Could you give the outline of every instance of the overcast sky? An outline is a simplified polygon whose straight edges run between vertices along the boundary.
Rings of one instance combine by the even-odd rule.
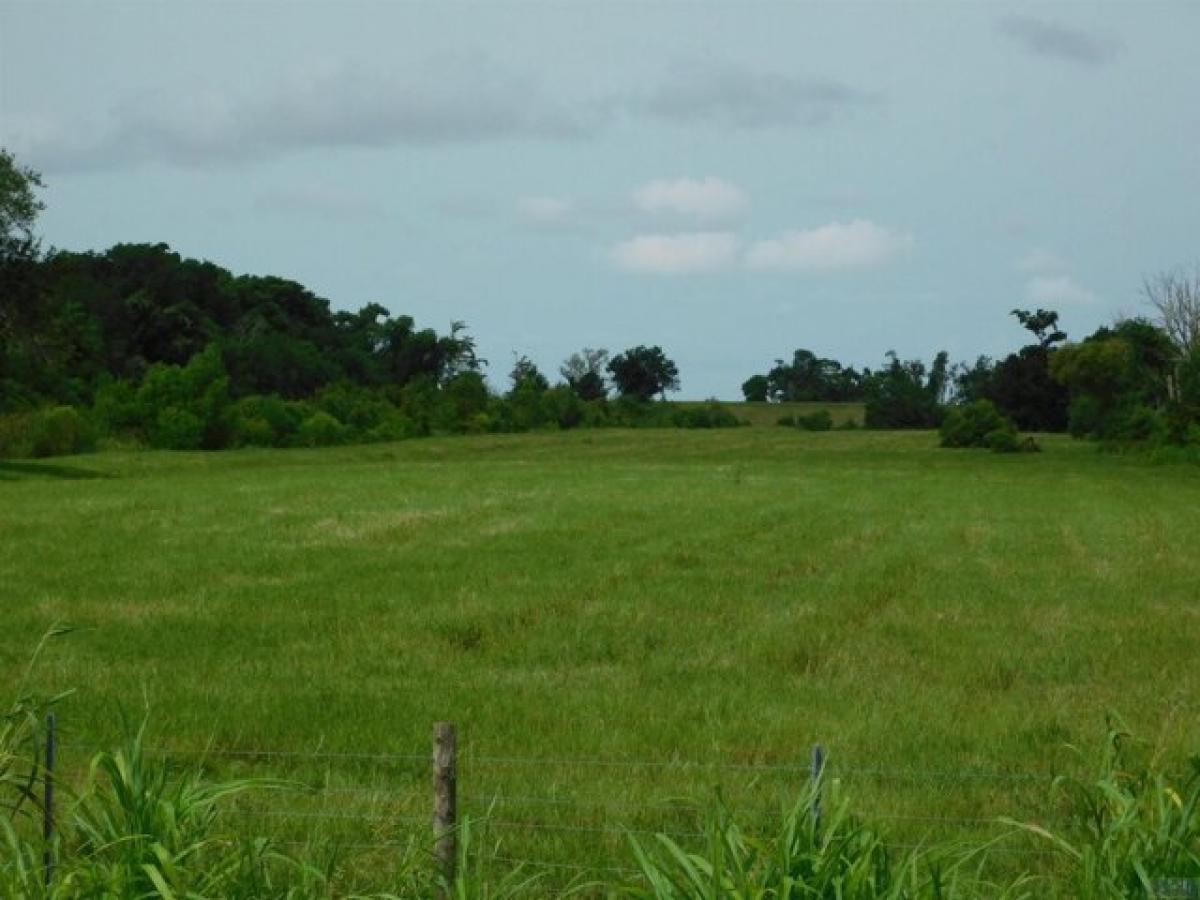
[[[466,319],[500,385],[517,350],[550,371],[579,347],[659,343],[679,362],[685,396],[735,398],[743,379],[800,346],[856,364],[878,364],[886,350],[927,358],[943,347],[956,359],[1007,352],[1023,341],[1008,311],[1017,306],[1054,307],[1077,338],[1116,315],[1144,312],[1137,290],[1144,274],[1200,260],[1200,11],[1198,3],[679,3],[119,2],[0,2],[0,143],[45,174],[44,240],[63,249],[102,249],[122,241],[160,241],[235,271],[294,277],[344,309],[375,301],[439,330]]]

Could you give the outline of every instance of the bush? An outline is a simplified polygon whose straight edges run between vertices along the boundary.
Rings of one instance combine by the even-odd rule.
[[[351,430],[332,416],[324,411],[317,411],[302,422],[298,430],[297,439],[300,445],[307,447],[331,446],[347,442],[351,435]]]
[[[730,411],[716,400],[711,399],[700,405],[694,405],[675,409],[671,417],[671,424],[681,428],[717,428],[738,427],[742,422]]]
[[[205,432],[205,423],[200,417],[186,409],[172,406],[161,410],[155,419],[149,435],[152,446],[163,449],[185,451],[202,449]]]
[[[11,415],[0,418],[0,457],[31,457],[40,458],[73,454],[92,450],[95,446],[95,434],[88,420],[75,408],[67,406],[58,406],[27,413]]]
[[[1019,452],[1021,448],[1021,443],[1015,427],[1007,426],[993,430],[986,435],[984,442],[986,446],[994,452]]]
[[[585,414],[584,403],[569,386],[559,385],[543,392],[540,401],[542,420],[553,422],[563,429],[575,428],[584,422]]]
[[[795,421],[797,427],[803,430],[812,431],[826,431],[831,430],[833,426],[832,414],[827,409],[821,409],[807,415],[796,416]]]
[[[777,425],[783,427],[796,427],[796,418],[792,415],[784,415],[777,419]]]
[[[1013,441],[1016,442],[1016,429],[1012,422],[1000,412],[992,402],[987,400],[979,400],[964,406],[956,407],[949,410],[939,430],[941,447],[953,448],[993,447],[992,437],[1002,432],[1011,432]],[[995,440],[1002,441],[1002,437]]]
[[[1136,404],[1121,410],[1114,416],[1105,431],[1104,438],[1122,442],[1145,441],[1162,438],[1166,432],[1166,427],[1162,416],[1155,410],[1141,404]]]

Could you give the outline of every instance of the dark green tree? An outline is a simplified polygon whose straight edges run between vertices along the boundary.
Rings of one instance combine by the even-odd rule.
[[[744,382],[741,387],[745,400],[749,402],[766,402],[768,399],[770,384],[768,377],[760,374],[752,376]]]
[[[680,385],[677,367],[665,354],[659,346],[647,347],[641,344],[613,358],[607,366],[619,393],[623,396],[635,398],[646,401],[658,394],[665,399],[665,392],[679,390]]]

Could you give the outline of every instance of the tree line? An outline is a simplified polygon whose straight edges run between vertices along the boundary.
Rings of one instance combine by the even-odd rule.
[[[1165,273],[1145,282],[1143,293],[1153,317],[1122,318],[1073,343],[1061,328],[1057,311],[1015,309],[1011,313],[1032,338],[1029,343],[998,361],[982,355],[973,362],[950,365],[948,355],[941,351],[928,366],[922,360],[903,360],[890,351],[880,369],[855,369],[802,348],[795,351],[789,362],[779,358],[767,373],[753,375],[741,385],[747,402],[811,401],[864,403],[864,424],[884,428],[937,428],[957,409],[974,406],[982,421],[1003,422],[1006,430],[1061,432],[1111,443],[1149,442],[1200,447],[1200,270],[1193,274]]]
[[[678,367],[659,346],[638,345],[611,356],[605,349],[585,348],[565,359],[554,382],[525,356],[515,356],[506,391],[490,390],[474,339],[461,321],[441,334],[373,302],[353,311],[334,311],[328,301],[286,277],[238,275],[210,262],[184,258],[165,244],[119,244],[103,252],[44,251],[35,233],[41,177],[0,148],[0,453],[48,454],[87,446],[100,436],[184,449],[253,445],[290,446],[393,439],[442,432],[519,431],[544,427],[675,425],[689,428],[739,425],[737,417],[716,403],[685,407],[653,402],[680,388]],[[879,369],[855,369],[802,348],[741,385],[748,402],[861,402],[867,427],[928,428],[941,426],[953,409],[984,403],[1012,430],[1059,431],[1105,440],[1200,444],[1200,272],[1160,276],[1145,286],[1156,319],[1124,319],[1071,344],[1054,310],[1012,311],[1032,340],[1006,358],[951,365],[944,351],[927,364],[889,352]],[[793,424],[822,429],[828,417],[801,417]],[[995,424],[989,412],[971,420]]]

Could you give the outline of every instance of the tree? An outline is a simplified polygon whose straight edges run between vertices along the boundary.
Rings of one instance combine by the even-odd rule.
[[[1156,312],[1161,326],[1174,346],[1178,359],[1185,359],[1195,350],[1200,348],[1200,264],[1190,275],[1180,270],[1161,273],[1145,280],[1143,286],[1143,295]]]
[[[760,374],[753,376],[745,381],[742,385],[742,390],[746,401],[751,402],[766,402],[768,398],[768,394],[770,386],[769,379],[765,376]]]
[[[510,396],[522,392],[540,394],[549,388],[549,383],[533,361],[526,356],[522,355],[515,359],[514,366],[510,373],[510,378],[512,385]]]
[[[561,376],[580,398],[586,401],[603,399],[607,394],[604,372],[609,361],[609,352],[605,349],[585,348],[581,352],[574,353],[566,359],[560,369]]]
[[[42,313],[37,303],[39,247],[33,230],[37,215],[45,208],[34,190],[43,186],[39,173],[18,163],[9,151],[0,147],[0,410],[6,405],[6,397],[17,386],[11,384],[14,356],[23,357],[16,367],[23,368],[25,359],[44,357],[33,338],[37,335]],[[20,339],[22,347],[13,346]]]
[[[790,362],[779,359],[775,359],[775,365],[767,374],[769,398],[778,401],[824,401],[833,402],[863,399],[865,373],[860,373],[851,366],[843,367],[838,361],[819,357],[807,349],[796,349]]]
[[[946,372],[946,353],[937,354],[931,371],[927,374],[926,366],[919,360],[901,361],[893,350],[888,352],[886,366],[870,378],[863,420],[870,428],[934,428],[940,423],[942,412],[939,402],[939,395],[944,388]]]
[[[44,210],[44,205],[37,197],[34,189],[44,187],[40,174],[31,168],[20,165],[9,151],[0,147],[0,252],[9,253],[15,248],[34,245],[36,241],[32,230],[38,214]]]
[[[674,362],[667,357],[659,346],[647,347],[640,344],[613,358],[607,367],[620,394],[650,401],[657,393],[665,399],[665,391],[678,391],[680,386],[677,367]]]
[[[1031,332],[1038,340],[1040,345],[1047,348],[1066,339],[1066,334],[1057,327],[1059,316],[1057,312],[1039,308],[1034,312],[1018,309],[1012,310],[1011,314],[1017,317],[1022,326]]]

